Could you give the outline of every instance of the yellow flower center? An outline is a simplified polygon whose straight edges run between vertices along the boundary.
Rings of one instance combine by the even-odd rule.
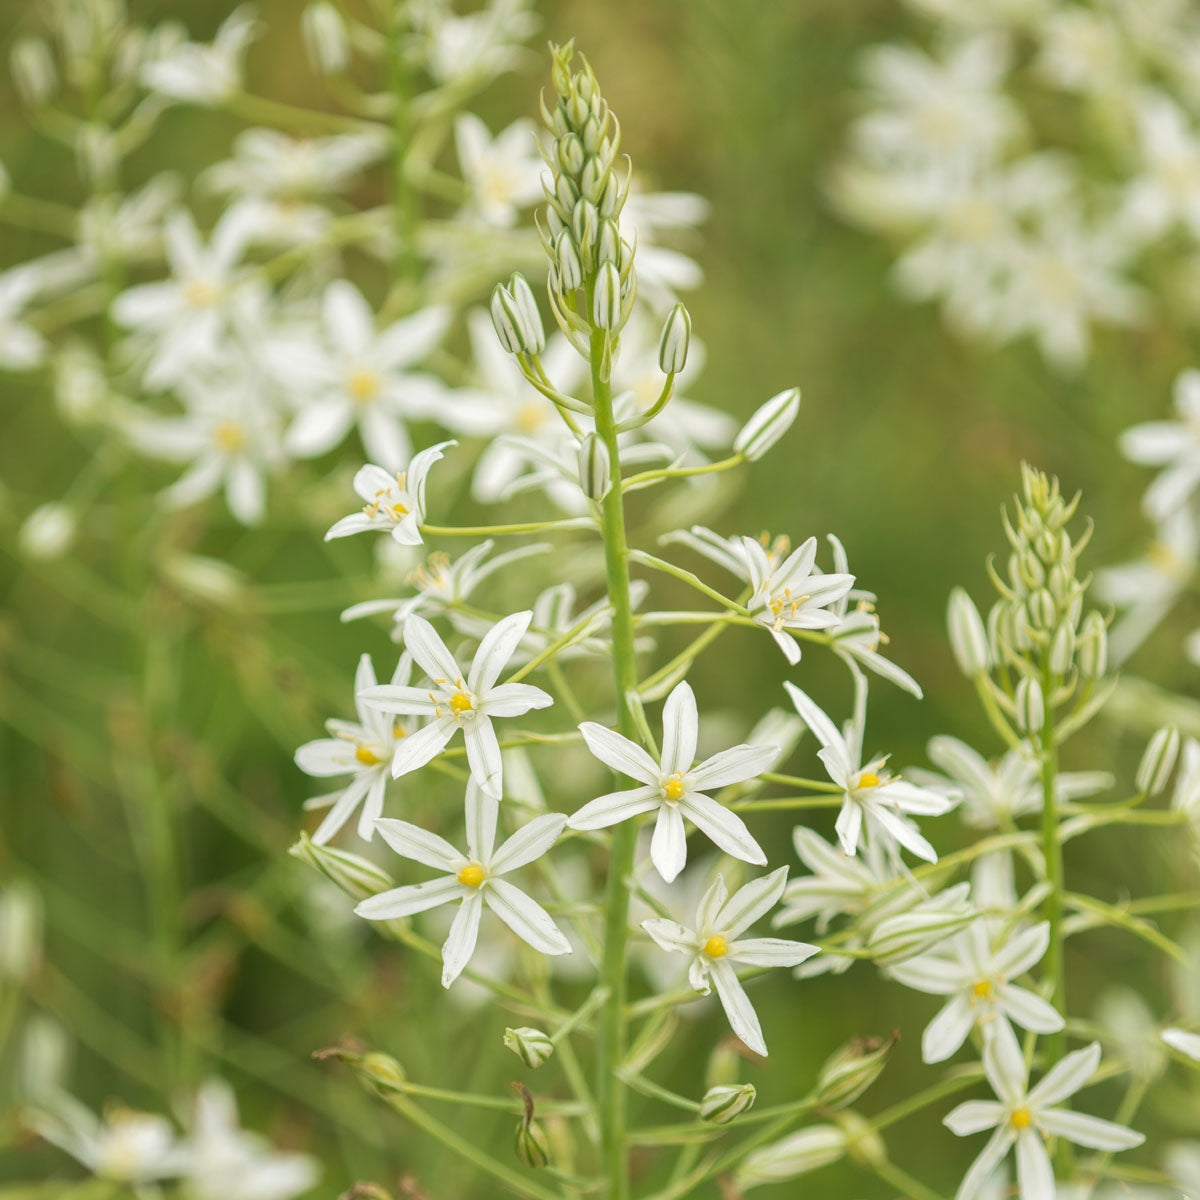
[[[991,1000],[994,995],[994,989],[991,982],[987,980],[982,980],[975,983],[972,990],[973,997],[980,1000]]]
[[[478,888],[484,881],[486,873],[483,867],[475,863],[471,863],[460,870],[457,876],[458,882],[472,888]]]
[[[370,402],[377,396],[380,389],[380,381],[378,376],[373,372],[363,369],[355,369],[349,376],[347,382],[347,388],[353,400],[358,403],[363,404]]]
[[[460,715],[473,709],[473,705],[471,697],[466,693],[462,691],[457,691],[450,699],[450,708],[456,715]]]
[[[726,939],[720,935],[712,935],[705,941],[702,951],[708,958],[720,958],[726,955],[728,948]]]
[[[669,778],[663,785],[662,791],[665,798],[670,801],[677,801],[684,795],[685,787],[682,778],[677,772]]]
[[[355,759],[361,764],[365,766],[373,766],[382,762],[382,759],[375,754],[373,750],[366,746],[360,745],[356,748],[355,755]]]
[[[1027,1107],[1023,1106],[1014,1110],[1011,1116],[1011,1122],[1014,1128],[1020,1130],[1027,1128],[1033,1123],[1033,1115]]]
[[[869,771],[865,771],[860,774],[856,787],[860,789],[879,787],[880,779],[876,773]]]
[[[228,453],[234,453],[243,448],[247,440],[244,428],[241,424],[233,421],[218,422],[213,431],[213,438],[218,448]]]
[[[525,433],[532,433],[538,430],[545,422],[546,412],[542,405],[532,401],[521,406],[516,413],[515,422],[519,430]]]
[[[218,290],[210,284],[201,280],[192,280],[184,286],[184,297],[187,304],[192,307],[197,308],[207,307],[214,303],[218,296]]]

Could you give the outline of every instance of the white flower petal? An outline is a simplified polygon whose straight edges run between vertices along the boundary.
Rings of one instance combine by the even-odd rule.
[[[819,952],[819,948],[810,944],[777,938],[759,938],[734,941],[728,945],[727,956],[730,960],[748,965],[767,967],[792,967],[798,965]]]
[[[732,747],[709,758],[687,773],[689,785],[706,792],[754,778],[769,768],[779,754],[778,747],[743,744]]]
[[[642,921],[642,927],[661,948],[669,952],[695,954],[698,947],[698,939],[695,933],[679,923],[661,918],[653,918]]]
[[[541,689],[533,686],[521,683],[509,683],[493,687],[486,695],[480,706],[480,711],[490,717],[502,718],[519,716],[531,710],[549,707],[553,704],[553,697]]]
[[[1038,1110],[1037,1121],[1048,1132],[1084,1147],[1105,1151],[1121,1151],[1141,1145],[1145,1140],[1144,1135],[1119,1124],[1084,1114],[1064,1109]]]
[[[943,1118],[943,1123],[957,1136],[968,1136],[1000,1125],[1008,1119],[1004,1106],[996,1101],[969,1101],[960,1104]]]
[[[606,794],[590,802],[569,817],[567,824],[570,828],[580,830],[592,830],[606,827],[657,809],[662,801],[661,790],[656,787],[643,787]]]
[[[502,797],[503,781],[503,762],[499,743],[490,719],[481,714],[471,720],[462,722],[468,761],[473,778],[484,792],[498,800]]]
[[[686,773],[694,761],[698,736],[698,713],[694,693],[687,681],[682,681],[670,692],[663,709],[663,738],[661,768],[663,774]]]
[[[935,1016],[925,1030],[922,1039],[922,1060],[927,1063],[939,1063],[953,1055],[962,1045],[975,1023],[975,1014],[966,995],[961,993],[952,997]]]
[[[1030,1090],[1028,1099],[1031,1107],[1043,1108],[1054,1105],[1081,1089],[1097,1071],[1101,1057],[1101,1048],[1098,1042],[1093,1042],[1089,1046],[1069,1054],[1053,1067],[1037,1085]]]
[[[491,858],[488,865],[490,874],[495,875],[506,874],[534,861],[546,853],[559,838],[568,820],[564,814],[548,813],[534,818],[508,838]]]
[[[788,868],[784,865],[769,874],[748,882],[723,904],[713,919],[711,930],[721,932],[727,937],[735,937],[756,922],[778,902],[786,885]]]
[[[1055,1200],[1056,1190],[1053,1168],[1040,1134],[1030,1127],[1019,1132],[1016,1142],[1017,1173],[1021,1200]]]
[[[478,890],[469,890],[454,919],[442,949],[443,966],[442,981],[443,987],[449,988],[466,966],[474,952],[476,946],[484,899]]]
[[[434,682],[446,682],[453,685],[462,679],[462,674],[454,657],[428,621],[415,614],[409,616],[405,622],[402,635],[405,647],[417,663]]]
[[[996,1167],[1004,1157],[1015,1139],[1015,1134],[1009,1123],[1005,1122],[997,1128],[967,1172],[955,1196],[955,1200],[974,1200],[978,1195]]]
[[[387,920],[408,916],[434,908],[458,898],[462,895],[463,887],[454,877],[446,877],[419,884],[393,889],[368,898],[357,905],[354,911],[359,916],[373,920]]]
[[[995,971],[1006,979],[1016,978],[1028,971],[1043,957],[1049,944],[1050,930],[1048,922],[1040,922],[1013,935],[994,956],[993,965]]]
[[[304,773],[312,777],[329,777],[361,771],[363,765],[355,758],[356,748],[352,743],[340,738],[325,738],[308,742],[298,748],[294,756],[295,763]]]
[[[465,819],[468,854],[471,860],[485,865],[491,858],[495,843],[499,805],[497,800],[483,792],[473,778],[468,784],[465,801]]]
[[[799,715],[821,743],[822,747],[833,750],[846,763],[847,773],[851,767],[846,750],[846,744],[833,722],[815,702],[803,691],[789,681],[785,681],[784,685]]]
[[[432,722],[399,741],[396,747],[391,766],[392,777],[398,778],[427,764],[443,750],[453,735],[456,727],[452,718],[447,717]]]
[[[709,973],[733,1032],[754,1052],[765,1057],[768,1052],[756,1013],[736,975],[732,964],[725,960],[717,960],[709,963]]]
[[[524,611],[508,616],[489,629],[482,640],[472,663],[467,681],[469,690],[483,697],[487,696],[527,630],[532,619],[532,611]]]
[[[734,858],[757,865],[766,865],[767,857],[740,817],[714,800],[699,793],[688,792],[678,802],[679,810],[718,847]]]
[[[546,955],[557,955],[571,953],[571,945],[550,916],[540,905],[525,893],[503,879],[490,879],[483,891],[485,901],[495,914],[515,933],[536,950]]]
[[[435,869],[455,874],[468,862],[467,858],[443,838],[412,823],[394,818],[382,818],[376,824],[376,828],[387,844],[399,855]]]
[[[682,815],[676,806],[664,802],[659,808],[651,843],[650,856],[655,868],[665,882],[672,883],[686,864],[686,832]]]
[[[1055,1008],[1044,999],[1027,990],[1011,984],[1001,984],[996,989],[996,1005],[1007,1016],[1025,1029],[1038,1033],[1049,1033],[1056,1032],[1064,1027],[1064,1020]]]
[[[643,784],[657,785],[660,774],[660,768],[643,748],[617,732],[595,722],[584,722],[579,727],[584,740],[592,754],[614,770]]]
[[[363,778],[369,780],[369,786],[361,809],[357,830],[358,836],[368,842],[373,840],[376,821],[381,820],[388,779],[383,770],[364,773]]]
[[[847,795],[842,805],[835,826],[840,845],[847,855],[855,856],[862,826],[862,810],[860,805]]]
[[[322,821],[312,836],[313,844],[324,845],[346,824],[355,808],[367,793],[374,781],[371,775],[364,773],[352,781],[346,789],[335,801],[331,810]],[[383,779],[382,774],[376,778]]]

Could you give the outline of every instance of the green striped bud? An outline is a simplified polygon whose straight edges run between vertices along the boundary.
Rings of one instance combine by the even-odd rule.
[[[763,1184],[786,1182],[838,1161],[846,1154],[848,1137],[836,1125],[812,1125],[777,1142],[751,1151],[736,1170],[734,1176],[734,1185],[740,1193]]]
[[[683,370],[686,364],[690,342],[691,330],[691,320],[687,308],[681,303],[677,303],[672,309],[665,321],[660,341],[658,362],[663,374],[677,374]]]
[[[557,140],[556,147],[557,160],[563,171],[572,176],[579,175],[583,168],[586,159],[584,143],[576,133],[570,132]]]
[[[592,431],[585,435],[580,443],[577,457],[580,485],[585,495],[590,499],[597,502],[602,501],[611,488],[611,462],[609,452],[604,442]]]
[[[761,406],[750,418],[735,437],[733,448],[749,461],[758,461],[784,436],[794,422],[799,410],[801,394],[799,388],[791,388],[777,394]]]
[[[826,1109],[838,1109],[854,1103],[882,1073],[898,1040],[898,1033],[894,1033],[890,1039],[870,1038],[856,1038],[839,1049],[825,1062],[819,1074],[816,1091],[818,1103]]]
[[[1015,714],[1018,727],[1027,734],[1034,735],[1040,733],[1045,723],[1045,703],[1042,688],[1038,681],[1030,677],[1024,677],[1018,682],[1015,695]]]
[[[394,881],[388,873],[367,859],[352,853],[326,845],[317,845],[306,833],[302,833],[298,842],[289,849],[290,855],[313,866],[357,902],[395,887]]]
[[[752,1107],[756,1098],[756,1090],[751,1083],[739,1085],[721,1085],[710,1088],[701,1101],[700,1114],[701,1120],[718,1125],[729,1124]]]
[[[1068,621],[1062,621],[1055,630],[1051,639],[1048,660],[1048,665],[1051,672],[1057,675],[1066,675],[1069,671],[1073,661],[1075,649],[1075,629]]]
[[[1084,620],[1078,636],[1076,662],[1081,673],[1085,678],[1096,679],[1104,675],[1107,668],[1107,628],[1103,617],[1098,611],[1092,610]]]
[[[519,320],[520,332],[525,352],[532,354],[541,354],[545,348],[546,340],[541,315],[529,284],[520,273],[514,273],[510,278],[508,286],[509,293],[513,298]]]
[[[506,1028],[503,1037],[504,1045],[516,1054],[527,1067],[536,1068],[550,1058],[554,1051],[554,1046],[549,1036],[540,1030],[530,1027]]]
[[[598,329],[606,331],[613,331],[621,325],[621,283],[619,273],[615,263],[607,261],[600,264],[595,280],[592,310],[593,325]]]
[[[961,672],[969,678],[973,678],[989,670],[991,659],[988,636],[979,613],[968,593],[960,586],[951,591],[947,613],[948,632],[953,655]]]
[[[1180,746],[1180,732],[1175,726],[1164,726],[1155,732],[1145,750],[1135,776],[1138,792],[1149,797],[1156,796],[1164,790],[1174,768]]]
[[[306,56],[313,70],[319,75],[334,76],[344,74],[350,63],[350,45],[345,21],[337,8],[326,0],[321,0],[305,8],[302,16],[301,30]]]
[[[563,292],[572,292],[582,286],[583,282],[582,268],[577,250],[569,232],[565,229],[560,232],[555,241],[555,261],[558,277],[558,291]]]

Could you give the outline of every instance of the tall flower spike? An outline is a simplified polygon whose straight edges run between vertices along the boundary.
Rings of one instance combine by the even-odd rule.
[[[359,695],[368,706],[399,715],[419,715],[431,718],[428,724],[398,744],[392,762],[392,776],[399,777],[425,765],[440,753],[461,727],[472,777],[484,792],[498,800],[502,795],[502,761],[499,743],[492,725],[493,718],[519,716],[532,709],[548,708],[554,700],[540,688],[518,683],[499,684],[495,683],[529,626],[532,613],[527,611],[506,616],[485,634],[465,677],[447,646],[425,619],[412,614],[404,624],[403,639],[407,651],[430,678],[431,688],[389,685],[365,688]]]
[[[762,967],[794,967],[818,952],[817,946],[775,938],[742,938],[738,937],[777,903],[786,885],[787,867],[782,867],[768,875],[745,885],[730,897],[721,874],[700,900],[693,929],[670,920],[657,918],[644,921],[642,926],[663,950],[690,955],[689,984],[706,995],[714,985],[733,1032],[753,1051],[766,1057],[767,1049],[758,1018],[735,972],[734,964]]]
[[[502,877],[544,855],[559,837],[567,821],[562,813],[537,816],[495,849],[498,803],[471,781],[466,796],[467,855],[462,854],[442,838],[409,822],[382,818],[376,825],[383,839],[398,854],[446,873],[443,878],[387,891],[359,903],[354,912],[369,920],[389,920],[412,915],[455,901],[461,904],[443,947],[443,986],[449,988],[467,965],[476,947],[482,910],[485,904],[517,935],[542,954],[555,955],[571,953],[571,946],[553,920],[537,902]]]
[[[737,745],[693,766],[698,736],[698,714],[694,694],[686,682],[679,683],[669,695],[663,709],[663,745],[661,761],[656,763],[644,749],[620,734],[592,721],[579,725],[590,752],[613,769],[638,781],[641,786],[603,795],[578,810],[567,822],[572,829],[589,830],[607,827],[643,814],[658,811],[651,847],[651,859],[664,881],[673,882],[687,861],[685,817],[731,857],[764,866],[768,858],[739,817],[704,793],[756,777],[779,755],[777,746]]]

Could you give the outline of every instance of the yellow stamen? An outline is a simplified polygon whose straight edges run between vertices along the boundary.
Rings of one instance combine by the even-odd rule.
[[[703,954],[710,958],[720,958],[726,955],[728,948],[726,939],[720,935],[712,935],[707,939],[702,948]]]
[[[347,382],[347,388],[353,400],[358,403],[363,404],[371,401],[378,395],[380,388],[380,379],[375,373],[364,369],[355,369],[349,376]]]
[[[228,453],[233,453],[243,448],[246,442],[246,434],[244,428],[239,423],[232,421],[221,421],[213,428],[213,438],[218,448]]]
[[[484,881],[486,873],[483,867],[475,863],[471,863],[460,870],[457,876],[457,880],[464,885],[473,888],[478,888]]]
[[[1011,1116],[1011,1122],[1014,1128],[1021,1130],[1029,1127],[1033,1121],[1033,1115],[1027,1107],[1022,1106],[1014,1110]]]
[[[856,787],[860,789],[879,787],[880,779],[876,773],[869,771],[865,771],[860,774]]]
[[[471,697],[466,693],[462,691],[457,691],[450,699],[450,708],[456,715],[460,715],[473,709],[473,703]]]
[[[365,746],[360,745],[356,748],[355,757],[358,762],[365,766],[374,766],[384,761],[375,754],[373,750]]]
[[[520,431],[526,433],[532,433],[538,430],[545,423],[546,413],[545,406],[532,401],[521,406],[515,416],[515,423]]]
[[[218,290],[210,284],[201,280],[194,280],[184,286],[184,297],[187,304],[192,307],[199,308],[206,307],[214,303],[218,296]]]
[[[991,982],[987,980],[982,980],[975,983],[972,990],[973,997],[982,1000],[991,1000],[994,995],[994,989]]]
[[[685,787],[681,776],[677,773],[669,778],[663,785],[663,794],[666,799],[670,801],[677,801],[684,795]]]

